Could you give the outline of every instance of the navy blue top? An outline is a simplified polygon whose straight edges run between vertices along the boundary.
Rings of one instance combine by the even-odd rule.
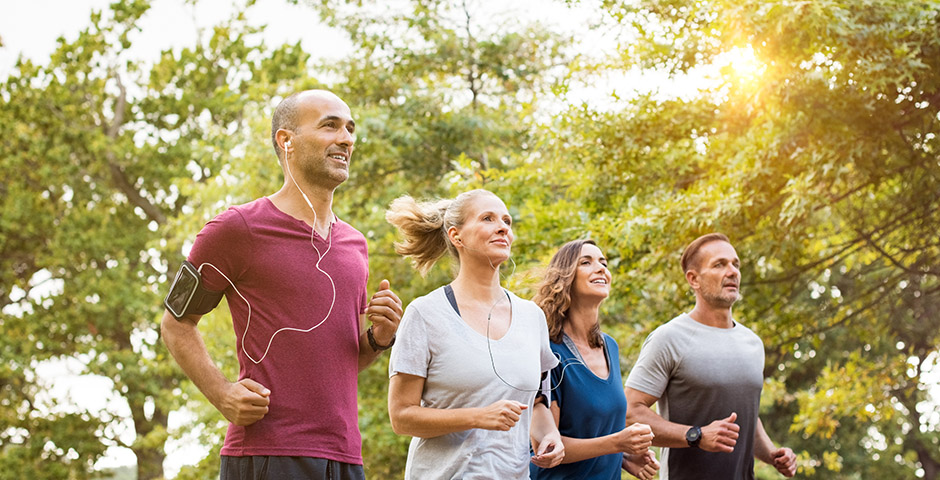
[[[551,349],[562,361],[551,372],[551,386],[561,385],[551,393],[551,401],[559,403],[559,431],[561,435],[574,438],[594,438],[624,430],[627,405],[622,384],[618,344],[609,336],[603,333],[609,373],[606,379],[600,378],[584,365],[579,356],[565,344],[551,343]],[[530,475],[532,479],[602,479],[619,480],[621,476],[622,454],[618,453],[588,459],[570,464],[562,464],[550,469],[543,469],[530,463]]]

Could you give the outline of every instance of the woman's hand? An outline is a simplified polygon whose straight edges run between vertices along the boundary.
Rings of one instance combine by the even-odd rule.
[[[645,454],[638,455],[626,454],[623,455],[622,466],[627,472],[641,480],[650,480],[654,478],[660,468],[660,464],[657,460],[653,451],[648,450]]]
[[[649,425],[639,423],[635,423],[616,433],[616,442],[619,450],[627,454],[641,455],[647,452],[652,443],[654,436]]]
[[[508,431],[519,421],[522,411],[529,407],[525,404],[511,400],[500,400],[488,406],[480,409],[477,418],[477,428],[491,430]]]
[[[531,458],[532,463],[541,468],[551,468],[556,466],[561,463],[564,458],[564,446],[559,433],[556,431],[545,435],[542,440],[538,445],[538,449],[535,454]]]

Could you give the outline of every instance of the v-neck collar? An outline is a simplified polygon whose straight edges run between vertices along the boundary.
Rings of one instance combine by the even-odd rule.
[[[510,324],[503,336],[498,339],[490,338],[486,335],[477,331],[466,322],[461,316],[453,289],[451,285],[447,284],[442,289],[447,301],[452,308],[455,320],[469,331],[485,340],[496,343],[500,342],[507,338],[512,332],[516,323],[516,304],[512,300],[512,296],[508,290],[504,289],[503,290],[507,297],[507,299],[510,303]]]
[[[611,365],[609,353],[606,340],[602,336],[604,357],[607,364],[608,370],[607,376],[602,378],[593,371],[586,363],[577,347],[571,338],[566,333],[562,332],[562,342],[572,353],[575,357],[586,369],[589,372],[597,379],[605,382],[609,380],[611,376]]]

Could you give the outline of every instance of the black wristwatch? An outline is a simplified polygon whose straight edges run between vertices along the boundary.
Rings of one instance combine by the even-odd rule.
[[[388,345],[383,346],[378,344],[374,336],[373,332],[373,328],[374,327],[370,326],[367,331],[367,337],[369,344],[373,351],[378,352],[386,350],[392,347],[395,343],[396,336],[394,336]]]
[[[686,433],[686,440],[689,446],[693,448],[698,448],[702,435],[701,427],[697,426],[692,426]]]

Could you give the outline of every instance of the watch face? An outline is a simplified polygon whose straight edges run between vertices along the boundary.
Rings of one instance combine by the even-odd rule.
[[[199,284],[199,274],[189,262],[184,262],[179,271],[164,302],[165,307],[178,319],[184,316],[187,308]]]
[[[687,442],[692,443],[696,443],[700,439],[701,435],[701,429],[693,427],[686,432],[686,436]]]

